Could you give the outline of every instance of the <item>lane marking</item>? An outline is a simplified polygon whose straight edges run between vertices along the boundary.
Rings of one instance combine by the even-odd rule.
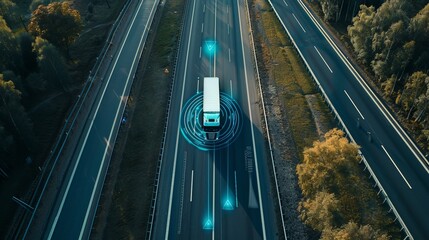
[[[232,80],[230,80],[230,87],[231,95],[231,99],[233,97],[233,93]]]
[[[306,32],[306,31],[297,18],[293,12],[292,14],[293,16],[299,25],[302,29],[305,34]]]
[[[121,56],[125,43],[128,39],[129,34],[134,24],[136,18],[141,7],[143,2],[140,2],[139,8],[138,8],[136,13],[133,18],[132,23],[129,28],[125,37],[125,39],[122,43],[119,53],[116,57],[115,62],[110,73],[99,102],[98,103],[96,110],[91,121],[90,126],[85,137],[82,147],[79,153],[78,158],[74,167],[70,178],[67,185],[66,190],[61,201],[61,203],[57,213],[55,217],[49,233],[48,239],[52,238],[53,233],[57,224],[58,220],[63,208],[65,200],[67,197],[70,187],[75,175],[78,164],[79,165],[82,153],[87,141],[89,134],[90,133],[96,116],[97,116],[99,108],[104,97],[104,95],[110,82],[111,78],[120,56]],[[102,162],[104,162],[104,156]],[[82,234],[82,228],[81,231]]]
[[[378,108],[383,115],[389,122],[394,129],[400,137],[420,163],[429,175],[429,167],[428,169],[429,161],[424,156],[409,136],[390,113],[383,104],[366,82],[352,65],[342,52],[326,32],[320,25],[302,1],[298,0],[298,2],[322,34],[327,41],[343,62],[371,99]],[[285,27],[284,23],[282,22],[283,26]]]
[[[333,73],[332,69],[330,67],[323,57],[315,45],[314,48],[317,52],[318,54],[321,58],[331,73]]]
[[[172,174],[170,190],[169,203],[167,219],[165,240],[169,240],[169,235],[171,216],[171,211],[173,196],[174,184],[175,180],[175,176],[177,161],[178,148],[180,132],[180,123],[181,115],[183,104],[184,93],[186,80],[187,76],[187,69],[189,57],[190,44],[191,40],[194,18],[196,1],[194,0],[191,17],[190,33],[188,39],[187,50],[185,62],[185,68],[182,87],[181,98],[179,110],[178,126],[176,136],[176,141],[174,158],[173,163],[173,170]]]
[[[227,28],[228,36],[230,33],[230,24],[228,23]]]
[[[399,173],[410,189],[412,189],[411,185],[409,183],[400,170],[397,166],[395,162],[394,162],[392,158],[383,145],[381,145],[382,148],[388,157],[395,167],[396,169]]]
[[[288,6],[287,2],[284,0],[283,1],[286,6]]]
[[[237,181],[236,170],[234,170],[235,186],[235,196],[236,204],[236,208],[238,208],[238,194]]]
[[[231,51],[230,47],[228,50],[229,62],[231,62],[231,53],[230,49]]]
[[[204,21],[201,26],[201,33],[203,33],[204,29]]]
[[[91,208],[92,205],[94,200],[95,194],[97,188],[95,187],[94,188],[91,197],[90,202],[88,206],[83,225],[82,226],[80,234],[79,239],[82,239],[88,219]],[[130,69],[133,69],[136,62],[138,63],[139,58],[136,57],[142,54],[142,48],[143,36],[140,40],[138,50],[135,55]],[[125,92],[127,89],[129,82],[131,78],[131,72],[130,70],[126,84],[122,92],[121,96],[124,96]],[[114,121],[113,126],[115,126],[118,119],[119,112],[121,107],[121,101],[118,106]],[[98,172],[95,184],[96,187],[97,186],[102,172],[102,167],[101,167]],[[104,165],[104,161],[106,160],[106,156],[108,151],[108,147],[106,147],[103,157],[102,166]],[[156,5],[154,4],[149,15],[149,18],[153,17],[154,12],[155,8]],[[114,127],[113,127],[109,135],[109,139],[108,141],[110,144],[112,135],[113,135]],[[148,24],[145,24],[145,30],[144,28],[143,37],[146,31],[147,34],[148,28]],[[126,105],[126,101],[122,101],[124,105],[125,103]],[[125,110],[124,108],[123,111]]]
[[[365,119],[364,117],[354,102],[349,95],[345,89],[344,92],[355,108],[363,120]]]
[[[204,3],[203,8],[203,13],[205,13],[206,5]]]
[[[197,84],[197,91],[195,92],[199,93],[199,84],[200,82],[198,77]]]
[[[191,175],[191,180],[190,195],[190,202],[192,202],[193,198],[193,186],[194,174],[194,170],[192,170]]]
[[[244,52],[243,34],[242,27],[242,23],[241,18],[239,1],[237,1],[237,7],[239,23],[240,31],[241,44],[244,67],[245,80],[247,96],[248,107],[249,113],[249,117],[251,129],[252,140],[255,162],[258,191],[260,206],[261,223],[262,227],[262,235],[264,240],[266,239],[265,218],[263,210],[262,198],[260,182],[259,173],[259,168],[257,162],[256,145],[255,140],[255,136],[253,124],[252,115],[250,96],[249,91],[248,80],[246,64],[246,58]]]
[[[201,56],[202,52],[202,47],[200,46],[199,52],[199,56],[200,60],[201,58],[202,54]]]

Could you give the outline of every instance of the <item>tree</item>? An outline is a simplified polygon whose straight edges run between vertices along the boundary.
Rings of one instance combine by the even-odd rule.
[[[24,79],[29,73],[36,71],[38,66],[37,63],[37,56],[33,49],[32,45],[34,41],[34,37],[32,37],[29,33],[25,32],[23,32],[18,36],[18,40],[20,45],[21,53],[21,55],[23,62],[24,71],[22,75]]]
[[[356,17],[353,18],[352,23],[347,29],[350,40],[356,53],[359,60],[366,64],[370,63],[372,58],[373,58],[373,54],[371,48],[372,39],[373,33],[373,23],[375,15],[375,10],[374,6],[368,7],[364,5],[360,5],[360,10]]]
[[[68,53],[69,46],[77,39],[82,29],[82,23],[79,11],[72,8],[68,2],[53,2],[46,6],[41,4],[32,14],[28,28],[31,33],[42,38],[47,40],[56,46],[64,50]]]
[[[354,222],[350,222],[340,228],[336,229],[326,229],[322,233],[321,240],[353,240],[357,239],[362,240],[388,240],[389,238],[387,234],[382,234],[378,231],[375,230],[369,225],[360,226]]]
[[[359,169],[357,165],[360,160],[358,153],[359,148],[356,144],[350,143],[341,130],[337,129],[333,129],[325,134],[325,141],[315,141],[312,147],[304,150],[304,158],[302,163],[297,165],[298,182],[304,195],[310,198],[314,196],[320,191],[327,191],[333,193],[339,193],[339,186],[352,175],[357,173]]]
[[[5,129],[12,133],[16,139],[18,139],[27,149],[27,150],[31,149],[34,143],[34,137],[32,129],[32,124],[24,108],[21,103],[21,92],[16,89],[13,82],[9,80],[4,80],[3,76],[4,75],[0,74],[0,121],[4,123]]]
[[[304,223],[319,231],[323,231],[325,229],[332,228],[341,222],[337,220],[339,213],[338,200],[336,199],[334,194],[325,192],[318,192],[314,198],[307,199],[299,204],[300,216]]]
[[[0,18],[0,71],[2,71],[6,69],[16,69],[16,58],[18,50],[18,45],[14,36],[11,30],[1,15]]]
[[[38,63],[43,79],[45,79],[51,88],[59,86],[62,90],[67,92],[69,89],[69,84],[71,80],[64,60],[54,46],[47,41],[37,36],[33,45],[33,50],[37,55],[37,59]]]
[[[417,104],[419,103],[419,98],[426,93],[427,89],[427,82],[429,82],[429,76],[426,74],[420,71],[413,73],[408,79],[406,85],[405,83],[405,88],[402,95],[401,96],[401,104],[408,113],[407,116],[408,120],[415,109],[416,105]]]
[[[322,8],[323,14],[324,12],[324,19],[325,21],[336,20],[337,18],[337,14],[339,11],[339,9],[338,2],[333,0],[321,0],[319,1]]]
[[[9,0],[1,0],[0,3],[0,16],[4,17],[8,25],[14,24],[16,20],[15,11],[16,4],[13,2]]]
[[[14,141],[13,136],[8,133],[4,127],[2,122],[0,120],[0,159],[7,159],[6,156],[10,154],[12,152],[11,149],[14,145]]]
[[[414,39],[416,43],[415,49],[417,54],[414,58],[414,67],[419,70],[428,69],[429,67],[429,50],[427,47],[427,39],[429,39],[429,2],[425,7],[418,12],[411,20],[410,25],[410,34]]]

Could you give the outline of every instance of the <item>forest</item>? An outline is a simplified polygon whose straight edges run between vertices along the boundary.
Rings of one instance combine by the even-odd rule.
[[[429,67],[429,0],[388,0],[384,1],[370,0],[366,1],[358,0],[319,0],[318,3],[323,15],[323,19],[335,26],[347,26],[341,39],[351,48],[362,67],[372,78],[373,83],[400,118],[402,122],[414,136],[421,149],[427,152],[429,148],[429,77],[428,73]]]
[[[29,109],[33,107],[48,96],[60,92],[70,92],[73,82],[68,70],[69,52],[69,47],[77,38],[83,26],[79,12],[71,7],[68,2],[55,2],[44,6],[40,1],[26,2],[15,2],[8,0],[0,0],[0,7],[0,141],[0,175],[6,178],[10,169],[22,165],[24,159],[28,163],[40,153],[40,147],[34,132],[32,120],[29,116]]]

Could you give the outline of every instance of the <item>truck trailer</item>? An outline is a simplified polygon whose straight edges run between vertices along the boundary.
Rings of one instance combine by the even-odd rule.
[[[219,77],[205,77],[204,80],[203,105],[203,128],[206,134],[206,140],[218,140],[218,132],[220,128],[220,100],[219,81]]]

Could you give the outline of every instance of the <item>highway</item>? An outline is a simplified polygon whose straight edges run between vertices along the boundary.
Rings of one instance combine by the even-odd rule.
[[[426,205],[429,201],[429,177],[428,163],[424,156],[418,151],[414,144],[387,110],[380,99],[368,86],[331,39],[327,32],[311,13],[301,0],[269,0],[283,26],[295,43],[298,50],[341,118],[352,137],[361,147],[362,152],[405,224],[414,239],[429,239],[429,209]]]
[[[261,125],[261,116],[255,70],[252,61],[253,57],[249,37],[249,27],[247,23],[245,4],[244,0],[186,0],[185,16],[178,57],[166,131],[165,149],[162,159],[160,180],[158,190],[154,224],[151,234],[151,239],[277,239],[278,232],[273,201],[275,195],[271,193],[270,177],[267,161],[266,143]],[[218,140],[214,143],[204,142],[201,124],[203,77],[219,77],[221,96],[221,128]]]
[[[112,64],[104,84],[101,88],[98,97],[93,106],[90,115],[86,121],[84,130],[80,136],[79,142],[73,154],[70,168],[63,181],[56,199],[49,215],[49,221],[41,235],[41,239],[88,239],[90,233],[109,162],[129,92],[145,41],[158,4],[157,0],[143,0],[138,3],[122,41],[118,52],[112,56]]]

